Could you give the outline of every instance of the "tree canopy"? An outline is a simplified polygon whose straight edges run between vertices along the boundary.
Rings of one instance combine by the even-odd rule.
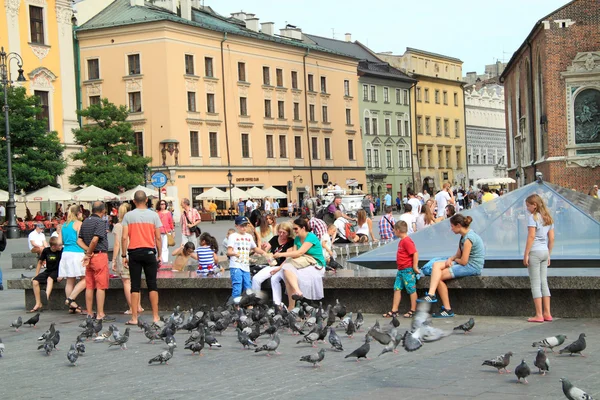
[[[83,147],[82,151],[72,155],[73,159],[82,161],[83,165],[76,168],[69,180],[72,185],[94,185],[117,194],[120,187],[130,188],[143,183],[144,179],[144,167],[151,162],[151,158],[138,155],[136,151],[134,132],[130,123],[126,121],[129,112],[124,105],[118,106],[103,98],[100,103],[91,105],[86,109],[77,112],[90,122],[79,129],[73,131],[76,143]]]
[[[12,165],[16,194],[22,190],[29,192],[39,189],[48,185],[57,186],[57,177],[63,174],[67,164],[63,156],[64,147],[55,131],[47,132],[47,120],[37,118],[41,111],[40,100],[37,96],[28,96],[24,87],[8,87],[9,118],[11,141]],[[1,137],[0,144],[0,188],[7,190],[8,185],[7,156],[4,103],[4,92],[0,89],[0,133]]]

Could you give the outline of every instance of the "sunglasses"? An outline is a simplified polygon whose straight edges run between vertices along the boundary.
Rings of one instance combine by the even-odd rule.
[[[294,231],[298,231],[300,229],[298,228],[293,228]]]

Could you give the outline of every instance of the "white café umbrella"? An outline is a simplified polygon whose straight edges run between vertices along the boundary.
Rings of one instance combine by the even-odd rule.
[[[9,193],[3,190],[0,190],[0,201],[6,202],[8,201]]]
[[[196,200],[229,200],[229,195],[225,192],[215,187],[214,187],[200,194],[195,197]]]
[[[140,185],[138,185],[138,186],[123,193],[119,194],[118,198],[122,201],[126,201],[133,200],[135,192],[139,190],[141,190],[145,192],[147,197],[151,197],[158,198],[158,192],[152,189],[150,189]]]
[[[490,178],[480,179],[475,182],[476,185],[481,185],[485,184],[492,185],[505,185],[511,183],[515,183],[515,180],[511,178],[507,177],[502,177],[504,178]]]
[[[270,197],[276,199],[280,199],[287,198],[287,194],[282,192],[279,190],[273,187],[269,187],[269,188],[263,190],[266,194],[265,198],[266,197]]]
[[[267,197],[265,191],[257,187],[253,187],[245,191],[247,195],[248,196],[254,198],[262,198],[260,199]]]
[[[236,200],[242,199],[244,200],[249,198],[248,194],[244,191],[236,187],[233,187],[231,191],[231,199],[234,201],[238,201]],[[229,200],[230,196],[230,192],[228,189],[226,192],[226,196],[227,196],[226,200]]]
[[[73,200],[78,201],[88,202],[99,201],[109,201],[117,199],[117,195],[93,185],[87,187],[77,191],[73,193]]]
[[[73,200],[73,193],[69,192],[51,186],[47,186],[34,192],[28,194],[23,197],[25,202],[43,202],[47,201],[54,202],[69,201]]]

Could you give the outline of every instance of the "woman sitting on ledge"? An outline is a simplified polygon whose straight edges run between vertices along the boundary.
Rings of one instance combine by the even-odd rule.
[[[435,293],[437,289],[443,305],[439,313],[432,316],[440,318],[454,316],[449,299],[447,286],[444,281],[467,276],[475,276],[480,275],[484,265],[485,248],[481,237],[468,228],[473,220],[470,216],[465,217],[461,214],[455,214],[450,219],[450,223],[452,232],[461,236],[456,254],[445,261],[439,261],[434,263],[432,268],[429,292],[417,301],[434,303],[438,301]]]
[[[299,218],[294,221],[294,229],[295,236],[293,249],[283,252],[278,252],[273,255],[276,258],[285,257],[287,258],[282,266],[272,271],[271,274],[276,274],[281,269],[283,269],[285,282],[289,300],[289,307],[293,308],[295,300],[305,298],[313,300],[319,300],[324,297],[323,288],[323,281],[325,262],[321,243],[315,234],[311,232],[311,229],[306,219]]]

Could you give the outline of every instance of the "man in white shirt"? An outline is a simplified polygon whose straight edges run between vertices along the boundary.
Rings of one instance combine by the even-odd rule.
[[[410,199],[409,201],[405,206],[405,213],[401,214],[399,218],[400,221],[405,221],[408,227],[408,231],[406,232],[410,235],[416,231],[416,218],[412,213],[413,209],[411,204],[410,203]],[[413,199],[414,197],[414,192],[413,194]]]
[[[28,241],[30,252],[40,255],[44,249],[44,248],[49,247],[44,232],[44,225],[41,223],[37,223],[34,230],[28,235]]]
[[[415,218],[419,215],[421,208],[421,203],[417,197],[415,195],[413,190],[409,189],[407,193],[409,198],[408,199],[407,204],[411,205],[412,214]],[[410,230],[411,226],[409,224],[409,232]],[[405,212],[406,210],[406,205],[405,207]]]
[[[246,203],[246,214],[248,215],[252,214],[251,213],[254,209],[254,204],[251,199],[248,199]]]
[[[427,190],[424,190],[423,193],[423,202],[426,203],[427,203],[427,202],[430,198],[431,197]]]
[[[266,214],[270,214],[271,212],[271,207],[272,209],[271,203],[268,198],[265,198],[264,201],[264,210]]]
[[[450,184],[446,182],[443,186],[442,190],[436,194],[435,199],[437,206],[437,213],[436,217],[441,217],[445,218],[445,210],[447,205],[450,204],[454,205],[455,203],[454,197],[452,192],[450,189]]]

